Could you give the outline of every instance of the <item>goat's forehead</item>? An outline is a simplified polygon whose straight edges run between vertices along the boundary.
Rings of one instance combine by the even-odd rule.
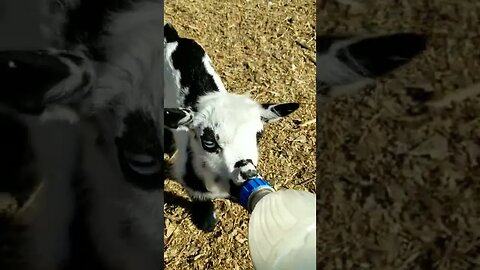
[[[220,94],[217,97],[213,96],[209,98],[206,98],[200,101],[198,108],[199,121],[202,121],[214,126],[234,128],[236,126],[251,126],[251,128],[262,128],[261,115],[261,106],[252,100],[245,96],[233,95],[228,95],[224,96]]]
[[[197,126],[205,127],[209,127],[216,131],[217,133],[226,134],[233,132],[238,133],[243,133],[249,131],[256,132],[262,129],[263,125],[258,111],[254,110],[247,111],[235,110],[234,109],[225,111],[213,110],[206,114],[200,114],[200,118],[197,120],[199,125]]]
[[[239,138],[251,137],[263,129],[263,126],[258,109],[253,108],[243,111],[235,108],[231,108],[228,110],[218,110],[218,108],[213,108],[211,111],[198,114],[198,118],[195,120],[200,132],[202,132],[207,128],[212,129],[219,140],[225,142],[235,141]]]

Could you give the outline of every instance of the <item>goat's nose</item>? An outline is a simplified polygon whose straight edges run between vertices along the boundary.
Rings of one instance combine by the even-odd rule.
[[[256,177],[258,174],[257,170],[251,169],[250,170],[242,171],[241,171],[240,175],[241,173],[242,178],[244,178],[246,180]]]
[[[251,159],[244,159],[237,161],[234,166],[235,170],[236,171],[239,183],[241,183],[257,176],[258,176],[258,173],[256,167]]]

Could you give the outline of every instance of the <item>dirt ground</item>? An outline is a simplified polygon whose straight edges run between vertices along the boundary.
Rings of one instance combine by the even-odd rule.
[[[479,20],[480,8],[478,1],[429,0],[411,1],[394,1],[372,0],[365,1],[341,0],[335,1],[320,1],[317,20],[319,34],[386,33],[404,31],[415,31],[428,34],[428,51],[407,66],[379,82],[377,86],[354,96],[338,98],[324,107],[318,116],[317,214],[317,269],[383,269],[398,269],[479,270],[480,266],[480,108],[479,100],[480,82]]]
[[[165,20],[173,23],[181,35],[195,39],[204,45],[228,90],[237,93],[251,92],[252,97],[261,102],[301,102],[301,108],[286,119],[268,126],[260,146],[260,170],[276,189],[291,188],[315,192],[315,38],[315,1],[305,0],[263,1],[259,0],[249,1],[173,1],[165,1]],[[167,181],[165,212],[165,269],[253,269],[248,248],[248,213],[238,205],[226,200],[215,201],[220,221],[212,233],[201,232],[193,225],[183,203],[169,203],[169,197],[180,196],[186,200],[185,194],[179,185],[171,181]]]

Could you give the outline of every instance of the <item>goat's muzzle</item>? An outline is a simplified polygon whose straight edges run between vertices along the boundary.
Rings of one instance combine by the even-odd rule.
[[[240,185],[246,181],[257,176],[258,176],[258,172],[255,165],[254,165],[252,160],[250,159],[244,159],[237,161],[234,166],[232,181],[237,185]]]

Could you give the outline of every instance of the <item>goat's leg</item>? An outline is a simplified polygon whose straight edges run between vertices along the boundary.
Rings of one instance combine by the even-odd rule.
[[[212,232],[215,227],[217,222],[217,218],[214,206],[213,201],[209,200],[204,200],[192,199],[192,207],[191,211],[192,219],[193,223],[200,229],[207,232]]]

